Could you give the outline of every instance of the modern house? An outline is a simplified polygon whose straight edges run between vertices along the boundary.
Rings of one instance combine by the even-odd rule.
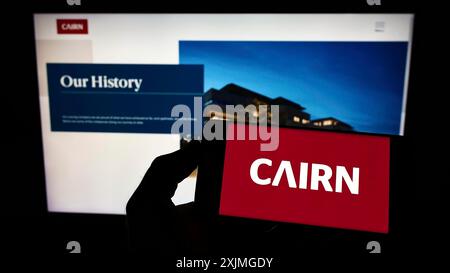
[[[205,107],[211,104],[220,105],[223,111],[225,111],[225,105],[241,105],[244,107],[251,105],[255,105],[258,110],[261,105],[279,105],[279,126],[285,126],[304,127],[310,123],[310,113],[304,112],[305,108],[300,105],[282,97],[278,97],[273,99],[235,84],[228,84],[219,90],[212,88],[205,93],[203,97]],[[233,120],[236,118],[225,113],[210,111],[206,114],[209,118],[229,120]],[[260,114],[257,110],[247,113],[255,118],[259,118]],[[271,122],[270,117],[271,117],[270,108],[268,106],[268,121]]]

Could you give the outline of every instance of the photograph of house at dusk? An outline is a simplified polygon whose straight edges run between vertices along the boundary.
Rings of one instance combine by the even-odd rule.
[[[299,127],[318,127],[328,129],[398,135],[401,134],[404,88],[407,48],[407,42],[301,42],[257,41],[179,41],[179,64],[204,64],[205,76],[203,101],[205,106],[212,103],[220,105],[235,104],[280,105],[280,125]]]

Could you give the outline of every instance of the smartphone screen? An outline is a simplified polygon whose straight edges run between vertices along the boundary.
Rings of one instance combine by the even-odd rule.
[[[388,233],[389,208],[390,138],[385,136],[285,128],[272,128],[270,143],[277,142],[276,149],[264,151],[264,143],[270,140],[248,139],[251,131],[258,131],[262,126],[240,124],[236,125],[228,124],[221,189],[219,215],[293,223]],[[247,139],[237,139],[238,131],[244,132]]]

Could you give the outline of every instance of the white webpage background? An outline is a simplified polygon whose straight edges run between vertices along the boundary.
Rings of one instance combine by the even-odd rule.
[[[71,53],[70,47],[64,46],[50,50],[45,45],[41,51],[37,45],[37,58],[46,183],[48,210],[58,212],[99,213],[124,214],[127,200],[136,188],[154,158],[162,154],[174,151],[179,148],[179,139],[178,135],[152,134],[69,132],[51,132],[45,63],[49,62],[139,64],[179,64],[178,41],[183,40],[222,40],[259,41],[411,41],[413,16],[409,14],[253,14],[167,14],[163,15],[147,14],[34,14],[36,42],[63,41],[70,43],[77,41],[88,41],[91,55]],[[56,19],[88,19],[89,35],[58,35],[56,29]],[[194,200],[195,178],[188,178],[180,184],[173,199],[175,204],[182,204]],[[385,28],[383,32],[375,32],[375,22],[384,22]],[[405,90],[407,90],[407,76],[409,68],[408,64],[405,79]],[[404,92],[403,110],[406,105],[406,92]]]

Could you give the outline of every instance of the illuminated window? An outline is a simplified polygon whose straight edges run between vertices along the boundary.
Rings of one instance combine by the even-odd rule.
[[[310,121],[306,119],[303,119],[302,122],[302,124],[309,124]]]
[[[332,120],[325,120],[323,123],[324,126],[328,126],[332,125]]]
[[[294,122],[299,123],[300,122],[300,118],[298,116],[294,116],[293,119]]]
[[[314,125],[319,126],[321,126],[321,123],[319,122],[314,122]]]

